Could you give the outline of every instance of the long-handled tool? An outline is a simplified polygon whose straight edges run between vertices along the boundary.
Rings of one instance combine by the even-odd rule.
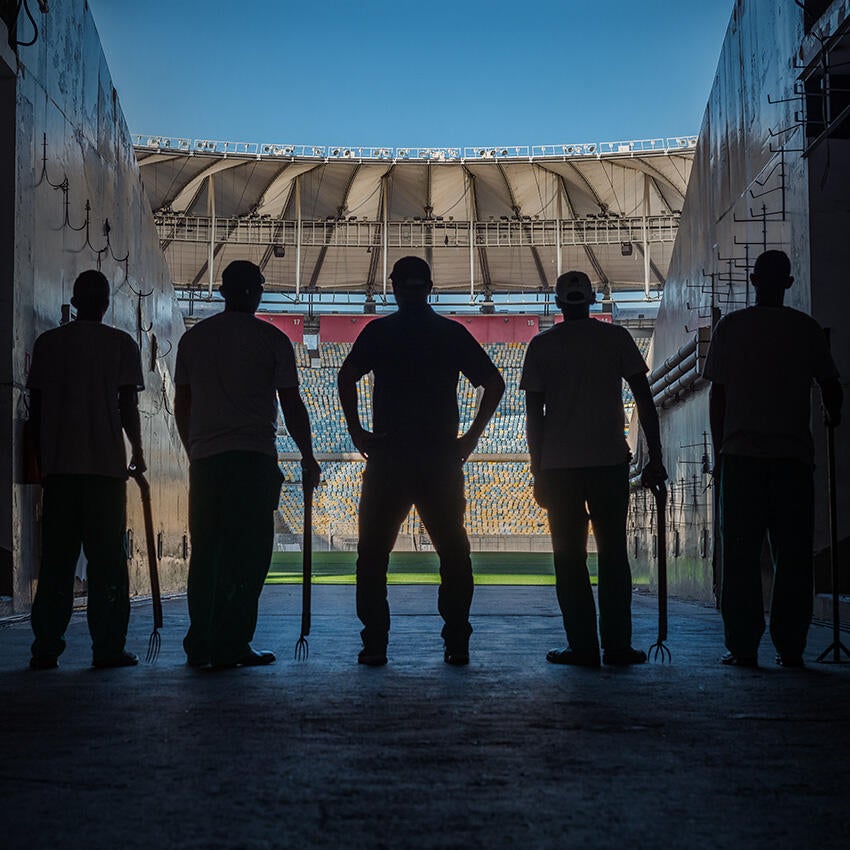
[[[163,625],[162,603],[157,564],[158,560],[152,516],[150,486],[147,480],[143,474],[134,474],[131,468],[131,474],[135,479],[140,489],[143,511],[146,545],[150,580],[154,627],[149,639],[145,662],[154,663],[158,657],[161,645],[161,638],[159,631]]]
[[[668,626],[667,597],[667,558],[666,535],[666,517],[667,489],[665,483],[661,482],[650,487],[655,498],[656,506],[658,571],[657,582],[658,608],[658,634],[657,641],[651,645],[647,653],[649,657],[656,661],[663,663],[668,660],[672,662],[672,655],[666,645]]]
[[[833,642],[815,659],[819,662],[841,663],[845,661],[844,655],[850,658],[850,651],[842,642],[840,636],[840,610],[839,587],[837,508],[837,489],[835,451],[834,426],[827,424],[827,462],[828,484],[828,514],[830,541],[830,557],[833,604]],[[833,658],[828,658],[831,653]]]
[[[295,659],[300,660],[306,660],[309,654],[309,649],[307,637],[310,633],[311,623],[311,590],[312,568],[312,525],[313,483],[308,478],[308,472],[302,471],[302,480],[304,507],[303,535],[302,552],[303,559],[302,572],[302,608],[301,631],[295,650]]]

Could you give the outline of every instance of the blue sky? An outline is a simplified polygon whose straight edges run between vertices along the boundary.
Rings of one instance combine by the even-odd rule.
[[[291,2],[208,0],[204,2],[89,0],[131,132],[234,141],[318,144],[416,146],[542,144],[676,136],[698,132],[734,0],[693,2],[600,0],[445,2],[431,0]]]

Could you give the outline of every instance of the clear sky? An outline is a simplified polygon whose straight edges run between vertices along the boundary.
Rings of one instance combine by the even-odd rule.
[[[676,136],[698,132],[734,0],[558,0],[455,2],[432,0],[326,0],[322,2],[274,0],[188,2],[184,0],[89,0],[131,132],[233,141],[342,145],[429,146],[547,144]]]

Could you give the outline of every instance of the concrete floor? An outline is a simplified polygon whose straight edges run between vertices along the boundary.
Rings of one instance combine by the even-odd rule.
[[[314,626],[307,663],[291,660],[298,633],[300,587],[267,587],[255,645],[280,654],[274,667],[210,673],[185,668],[179,644],[188,619],[182,598],[166,603],[163,651],[157,665],[110,671],[90,670],[86,621],[75,616],[60,670],[34,673],[26,669],[30,636],[26,622],[0,628],[0,726],[3,744],[0,784],[3,848],[182,848],[204,850],[258,850],[268,848],[661,848],[846,848],[850,817],[846,782],[850,739],[850,666],[811,665],[801,672],[778,669],[766,643],[759,671],[722,668],[717,662],[722,649],[720,616],[711,607],[671,602],[671,665],[596,671],[554,667],[544,662],[545,651],[564,642],[552,588],[478,588],[474,608],[473,662],[467,669],[443,664],[434,587],[391,587],[394,620],[388,667],[368,670],[353,663],[359,643],[352,588],[321,586],[314,590]],[[635,645],[647,646],[655,636],[655,598],[635,597]],[[129,648],[142,653],[150,626],[149,606],[134,607]],[[828,628],[812,627],[809,656],[813,658],[832,638]]]

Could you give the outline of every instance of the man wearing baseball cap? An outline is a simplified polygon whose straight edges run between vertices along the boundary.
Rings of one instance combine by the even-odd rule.
[[[367,324],[340,369],[338,380],[340,400],[353,444],[367,460],[360,502],[357,571],[357,613],[363,625],[359,663],[377,667],[386,663],[390,618],[387,596],[387,564],[400,526],[411,507],[415,505],[440,557],[439,611],[443,619],[444,661],[457,666],[469,662],[469,613],[473,592],[470,545],[462,522],[465,508],[463,463],[473,451],[504,391],[504,381],[489,357],[463,326],[432,311],[427,299],[433,285],[429,265],[419,257],[404,257],[395,263],[390,276],[399,311]],[[475,417],[467,432],[459,436],[457,385],[460,374],[484,391]],[[373,431],[365,430],[359,418],[357,403],[357,382],[369,372],[374,372]]]
[[[646,375],[648,368],[627,329],[590,318],[589,309],[596,297],[588,276],[580,271],[570,271],[557,278],[556,299],[565,321],[536,336],[528,345],[520,386],[526,392],[527,432],[536,501],[548,511],[554,554],[557,594],[568,642],[566,649],[549,651],[546,659],[554,664],[600,667],[600,637],[604,664],[625,665],[645,662],[645,652],[631,648],[631,577],[626,540],[630,456],[624,435],[625,420],[622,396],[622,379],[631,387],[649,449],[649,461],[641,478],[648,487],[667,478],[663,464],[658,419]],[[592,522],[598,555],[599,635],[594,599],[586,563],[589,526]]]
[[[239,259],[225,268],[220,289],[226,309],[188,329],[179,342],[175,379],[175,417],[179,433],[190,460],[190,494],[189,519],[192,547],[187,590],[190,626],[183,643],[189,666],[218,668],[267,665],[277,660],[271,651],[255,651],[250,644],[256,627],[258,602],[270,563],[273,541],[273,512],[278,506],[282,477],[277,462],[276,434],[279,399],[286,426],[302,454],[302,468],[315,486],[321,473],[313,454],[309,417],[299,392],[294,349],[289,339],[273,325],[254,317],[262,296],[264,280],[258,266]]]

